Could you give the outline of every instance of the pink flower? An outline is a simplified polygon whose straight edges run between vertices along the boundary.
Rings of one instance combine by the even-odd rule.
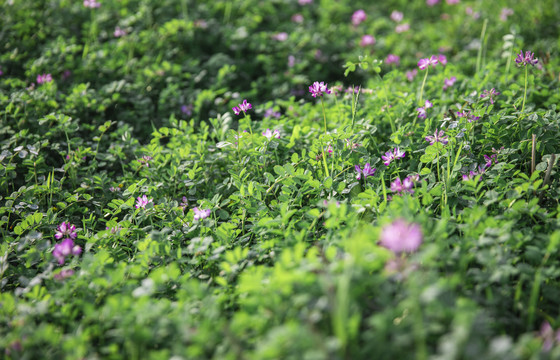
[[[272,36],[273,38],[274,39],[281,42],[286,41],[288,38],[288,34],[285,32],[281,32]]]
[[[70,223],[62,222],[57,228],[55,235],[56,240],[57,239],[65,238],[67,237],[73,239],[77,238],[76,227]]]
[[[245,113],[249,110],[252,109],[252,105],[250,103],[249,104],[245,98],[243,101],[243,102],[236,107],[233,107],[232,110],[234,111],[235,115],[239,115],[241,112]]]
[[[351,18],[352,23],[354,26],[358,26],[361,23],[367,19],[367,15],[364,10],[361,9],[354,12]]]
[[[298,2],[300,5],[304,5],[309,4],[313,2],[313,0],[298,0]]]
[[[441,65],[445,66],[447,63],[447,59],[445,55],[441,54],[438,55],[438,60]]]
[[[295,23],[303,23],[304,19],[303,15],[298,13],[296,14],[295,14],[291,17],[291,21]]]
[[[211,209],[202,210],[195,207],[196,208],[193,208],[194,216],[193,220],[194,218],[195,221],[204,219],[208,217],[211,213]]]
[[[395,10],[393,10],[390,16],[391,20],[392,20],[398,23],[398,22],[402,21],[403,17],[403,13],[399,11]]]
[[[402,219],[397,219],[390,224],[383,227],[381,233],[379,244],[384,247],[392,251],[396,254],[399,254],[405,252],[413,252],[418,249],[422,242],[423,238],[420,225],[414,223],[409,224]]]
[[[119,37],[125,36],[127,34],[125,30],[121,29],[119,26],[117,26],[114,31],[113,35],[118,38]]]
[[[426,104],[422,107],[417,108],[418,114],[418,118],[426,118],[427,116],[427,109],[431,108],[434,105],[428,100],[426,100],[425,103]]]
[[[83,3],[84,6],[88,8],[98,8],[102,5],[100,3],[95,0],[84,0]]]
[[[459,0],[446,0],[446,2],[448,5],[452,5],[457,4],[461,1]]]
[[[400,24],[396,26],[395,31],[396,33],[400,33],[408,31],[410,28],[409,24],[407,23],[403,23],[405,24]]]
[[[416,77],[418,70],[416,69],[412,69],[414,70],[408,71],[406,72],[406,76],[409,81],[413,81],[414,77]]]
[[[389,54],[386,59],[386,63],[389,64],[393,64],[398,65],[400,61],[400,57],[396,55],[392,54]]]
[[[58,273],[54,274],[53,278],[56,280],[61,281],[73,275],[74,274],[74,270],[70,269],[64,269]]]
[[[431,146],[437,142],[439,142],[445,145],[448,143],[448,136],[445,136],[445,134],[443,130],[436,130],[433,136],[431,135],[426,136],[425,140],[429,142]]]
[[[72,239],[66,238],[60,243],[56,244],[53,251],[53,255],[58,261],[59,265],[63,265],[67,256],[72,255],[79,255],[82,251],[81,246],[75,245]]]
[[[360,46],[363,47],[364,47],[376,44],[376,39],[371,35],[363,35],[360,42]]]
[[[135,207],[138,209],[140,208],[145,209],[146,205],[149,203],[153,202],[153,199],[148,199],[146,195],[141,196],[143,197],[138,197],[137,200]]]
[[[38,75],[36,80],[38,84],[40,84],[47,83],[52,81],[52,77],[50,73],[48,74],[42,74]]]
[[[433,54],[430,58],[426,58],[422,59],[419,60],[417,66],[422,70],[426,69],[429,65],[432,65],[434,67],[436,66],[438,62],[438,58],[434,55]]]
[[[448,79],[446,78],[444,81],[443,91],[450,87],[453,86],[457,79],[454,75],[453,77],[452,77]]]
[[[359,165],[355,165],[355,169],[357,173],[356,179],[360,180],[362,174],[364,175],[364,179],[365,179],[369,176],[373,176],[376,170],[375,168],[371,168],[370,164],[368,163],[366,163],[363,170],[361,169]]]
[[[510,16],[514,14],[514,13],[513,9],[507,8],[502,8],[500,13],[500,17],[501,21],[507,21],[508,16]]]
[[[271,130],[267,128],[262,134],[264,136],[270,141],[273,137],[278,138],[280,138],[280,134],[278,130],[271,131]]]
[[[322,82],[315,81],[312,85],[313,86],[309,86],[309,92],[311,92],[313,97],[319,96],[323,96],[323,93],[329,94],[332,92],[328,89],[327,85]]]
[[[426,0],[426,3],[427,5],[432,7],[433,6],[439,3],[441,1],[439,0]]]

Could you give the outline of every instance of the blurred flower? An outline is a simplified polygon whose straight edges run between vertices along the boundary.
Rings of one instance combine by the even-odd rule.
[[[127,34],[125,30],[122,29],[118,26],[117,25],[114,31],[113,35],[118,38],[119,37],[125,36]]]
[[[194,216],[193,220],[194,218],[195,221],[204,219],[208,217],[211,213],[211,209],[202,210],[195,207],[196,208],[193,208]]]
[[[4,75],[3,74],[2,68],[0,66],[0,76]]]
[[[445,66],[447,63],[447,59],[445,55],[441,54],[439,54],[437,58],[439,62],[442,66]]]
[[[298,3],[301,5],[309,4],[313,2],[313,0],[298,0]]]
[[[431,108],[434,105],[428,100],[426,100],[425,103],[424,107],[421,107],[417,108],[418,114],[418,118],[420,118],[425,119],[427,116],[427,109]]]
[[[297,23],[303,23],[304,19],[303,15],[298,13],[296,14],[295,14],[291,17],[291,21]]]
[[[288,34],[285,32],[281,32],[272,36],[272,38],[278,41],[280,41],[282,42],[287,40],[288,38]]]
[[[457,79],[454,75],[453,77],[452,77],[448,79],[446,78],[444,81],[443,91],[450,87],[453,86]]]
[[[375,38],[371,35],[363,35],[361,39],[360,44],[361,47],[365,47],[370,45],[374,45],[376,42]]]
[[[352,151],[353,150],[360,146],[359,145],[358,143],[353,143],[351,139],[345,139],[346,144],[345,145],[346,147]]]
[[[402,219],[397,219],[390,224],[383,227],[381,233],[379,244],[384,247],[392,251],[397,255],[403,252],[413,252],[417,250],[421,244],[423,239],[421,228],[418,224],[413,223],[409,224]]]
[[[65,238],[62,242],[55,245],[53,252],[53,256],[58,260],[59,265],[63,265],[67,256],[72,255],[79,255],[82,251],[80,246],[74,244],[73,240],[69,238]]]
[[[494,90],[496,89],[492,88],[491,90],[484,90],[481,95],[481,96],[479,97],[484,98],[488,97],[490,101],[491,104],[494,104],[494,97],[498,96],[500,93]]]
[[[270,141],[273,137],[278,138],[280,138],[280,134],[278,130],[271,131],[271,130],[267,128],[262,134],[264,136]]]
[[[485,168],[487,168],[491,166],[492,164],[496,164],[497,162],[497,154],[493,154],[489,156],[488,155],[484,155],[484,158],[486,162],[485,164]]]
[[[50,73],[48,74],[41,74],[37,76],[36,82],[39,84],[47,83],[52,81],[52,77]]]
[[[70,70],[64,70],[61,76],[63,80],[64,80],[68,79],[71,75],[72,74]]]
[[[289,55],[288,58],[288,67],[291,68],[295,66],[295,62],[296,60],[294,56],[293,55]]]
[[[311,92],[313,97],[319,96],[323,96],[323,93],[329,94],[332,92],[328,89],[327,85],[322,82],[315,81],[312,85],[313,86],[309,86],[309,92]]]
[[[392,54],[389,54],[386,59],[386,63],[389,64],[393,64],[398,65],[400,61],[400,57],[396,55]]]
[[[242,112],[245,113],[249,110],[252,109],[252,105],[250,103],[249,104],[245,98],[241,104],[238,104],[238,107],[233,107],[232,109],[236,115],[238,115]]]
[[[74,270],[70,269],[65,269],[61,271],[55,274],[54,274],[53,278],[56,280],[61,281],[73,275],[74,275]]]
[[[367,19],[367,15],[364,10],[361,9],[354,12],[351,18],[352,23],[354,26],[358,26],[361,23]]]
[[[426,136],[425,140],[429,142],[430,144],[428,145],[432,145],[438,142],[443,143],[441,144],[446,145],[448,142],[448,136],[445,136],[445,134],[443,130],[435,130],[433,137],[432,135]]]
[[[56,231],[55,236],[56,239],[60,239],[64,237],[68,237],[72,239],[74,239],[77,237],[76,228],[75,226],[69,223],[63,222],[57,227]]]
[[[271,107],[271,108],[266,109],[264,116],[266,118],[277,118],[277,119],[281,117],[281,113],[280,112],[273,110],[275,109]]]
[[[440,0],[426,0],[426,4],[429,6],[433,6],[440,2]]]
[[[398,23],[399,22],[401,22],[403,18],[403,13],[399,11],[395,10],[393,10],[390,16],[391,20],[392,20]]]
[[[542,350],[545,352],[549,352],[555,344],[560,346],[560,329],[554,331],[549,322],[548,321],[544,321],[541,326],[539,333],[539,338],[543,339],[543,345]]]
[[[534,53],[527,51],[526,50],[525,55],[523,55],[523,51],[520,51],[520,53],[515,60],[515,61],[519,66],[523,66],[530,65],[534,66],[538,63],[538,59],[534,58]]]
[[[154,159],[150,156],[145,155],[137,161],[142,165],[146,165],[144,166],[149,167],[149,162]]]
[[[333,149],[332,145],[329,144],[327,148],[327,153],[330,155],[332,155],[334,150]]]
[[[191,104],[187,105],[182,105],[181,108],[180,107],[182,113],[188,116],[192,115],[193,105]]]
[[[406,72],[406,76],[409,81],[413,81],[414,77],[416,77],[418,71],[415,67],[415,69]]]
[[[207,22],[203,19],[199,19],[195,21],[193,25],[197,28],[206,29],[208,26]]]
[[[430,58],[426,58],[422,59],[419,60],[417,66],[422,70],[426,69],[429,65],[436,66],[438,62],[438,58],[434,55],[433,54]]]
[[[514,13],[513,9],[507,8],[502,8],[500,13],[500,17],[501,21],[507,21],[508,16],[510,16],[514,14]]]
[[[183,196],[182,199],[182,201],[179,206],[180,207],[184,210],[188,205],[188,200],[186,196]]]
[[[485,173],[485,169],[483,167],[479,166],[477,171],[469,171],[469,173],[465,174],[462,175],[462,180],[465,181],[471,180],[475,178],[477,177],[475,176],[481,175]],[[481,178],[478,178],[478,180],[479,182]]]
[[[138,197],[137,200],[135,207],[138,209],[140,208],[145,209],[145,208],[147,204],[152,202],[153,200],[152,198],[148,199],[146,195],[141,196],[143,197]]]
[[[461,1],[459,0],[446,0],[446,3],[450,5],[458,4]]]
[[[356,179],[360,180],[363,173],[364,179],[364,180],[369,176],[373,176],[376,170],[375,168],[371,168],[370,164],[368,163],[366,163],[363,170],[361,169],[359,165],[355,165],[355,169],[357,173]]]
[[[474,12],[474,10],[470,6],[466,8],[465,11],[467,15],[472,16],[472,18],[476,20],[477,19],[480,17],[480,13],[478,12]]]
[[[382,160],[384,160],[384,164],[387,166],[394,160],[401,159],[405,157],[406,153],[402,151],[401,151],[399,147],[397,147],[392,150],[386,152],[384,156],[382,156]]]
[[[469,123],[476,121],[477,121],[481,118],[477,116],[474,116],[470,110],[466,112],[463,112],[459,111],[456,113],[458,117],[462,117],[466,118]]]
[[[402,195],[405,193],[413,194],[414,192],[413,187],[414,189],[415,178],[410,177],[406,177],[403,181],[398,177],[391,183],[390,188],[390,190],[397,195]]]
[[[95,0],[84,0],[83,3],[84,6],[88,8],[98,8],[102,5],[100,3]]]
[[[396,33],[400,33],[408,31],[410,29],[410,25],[407,23],[403,23],[405,24],[400,24],[396,26],[395,31]]]

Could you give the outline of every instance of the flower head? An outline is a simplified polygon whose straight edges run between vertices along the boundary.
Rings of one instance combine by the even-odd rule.
[[[202,209],[198,209],[198,207],[194,207],[196,208],[193,208],[194,216],[194,218],[193,218],[195,221],[204,219],[208,217],[211,213],[211,209],[207,209],[203,210]]]
[[[393,10],[390,16],[391,20],[392,20],[398,23],[398,22],[402,21],[403,17],[403,13],[399,11],[395,10]]]
[[[281,32],[272,36],[272,38],[278,41],[282,42],[287,40],[288,38],[288,34],[285,32]]]
[[[397,147],[392,150],[385,153],[385,155],[381,157],[384,162],[384,163],[387,167],[392,161],[392,160],[401,159],[405,157],[406,153],[403,151],[401,151],[399,147]]]
[[[332,92],[328,89],[327,85],[322,82],[315,81],[312,85],[313,86],[309,86],[309,93],[310,91],[313,97],[319,96],[323,96],[323,93],[329,94]]]
[[[438,63],[438,58],[434,55],[433,55],[429,58],[424,58],[419,60],[417,66],[422,70],[426,69],[429,65],[436,66]]]
[[[296,14],[295,14],[291,17],[291,21],[297,23],[303,23],[304,19],[303,15],[298,13]]]
[[[429,6],[433,6],[440,2],[440,0],[426,0],[426,4]]]
[[[491,104],[494,104],[494,97],[498,96],[500,93],[494,90],[496,89],[492,88],[491,90],[484,90],[481,95],[481,96],[479,97],[484,98],[488,97],[490,101]]]
[[[414,69],[406,72],[406,76],[409,81],[413,81],[414,77],[417,75],[418,71],[416,68]]]
[[[393,64],[398,65],[400,61],[400,57],[396,55],[392,54],[389,54],[386,59],[386,63],[389,64]]]
[[[432,145],[438,142],[442,143],[444,145],[448,143],[448,136],[445,136],[444,131],[442,130],[436,130],[433,136],[432,135],[426,136],[425,140],[431,143],[429,144]]]
[[[443,66],[445,66],[447,63],[447,57],[444,55],[443,54],[439,54],[437,58],[439,63]]]
[[[38,84],[49,83],[47,82],[52,82],[52,78],[51,74],[41,74],[39,75],[38,75],[36,80]]]
[[[243,101],[243,102],[236,107],[233,107],[232,110],[234,111],[235,115],[239,115],[241,112],[245,113],[249,110],[252,109],[252,105],[250,103],[249,104],[245,98]]]
[[[501,21],[507,21],[508,16],[510,16],[514,14],[514,13],[513,9],[507,8],[502,8],[500,13],[500,17]]]
[[[410,29],[410,25],[407,23],[403,23],[405,24],[400,24],[395,27],[395,31],[396,33],[400,33],[408,31]]]
[[[364,10],[361,9],[354,12],[351,18],[352,23],[354,26],[358,26],[361,23],[367,19],[367,15]]]
[[[119,37],[125,36],[127,34],[125,30],[121,29],[119,26],[117,26],[114,31],[113,35],[118,38]]]
[[[141,196],[143,197],[138,197],[137,200],[135,207],[138,209],[140,208],[145,209],[146,205],[149,203],[153,202],[153,199],[148,199],[146,195]]]
[[[145,155],[137,161],[142,165],[146,165],[144,166],[149,167],[149,162],[154,159],[151,156]]]
[[[520,52],[515,60],[515,61],[518,65],[519,66],[523,66],[530,65],[534,66],[538,63],[538,59],[534,57],[534,53],[527,51],[526,50],[525,55],[523,55],[523,51],[520,51]]]
[[[101,3],[100,3],[95,0],[84,0],[83,3],[84,6],[88,8],[99,8],[101,5]]]
[[[363,47],[364,47],[376,44],[376,39],[371,35],[363,35],[360,42],[360,46]]]
[[[539,338],[543,339],[543,345],[542,350],[545,352],[549,352],[555,344],[560,345],[560,329],[554,331],[554,330],[548,321],[544,321],[541,326],[539,333]]]
[[[182,105],[180,109],[182,113],[188,116],[192,115],[193,105],[191,104],[187,105]]]
[[[453,86],[457,79],[455,76],[452,76],[452,77],[444,80],[444,83],[443,90],[445,90],[450,87]]]
[[[73,240],[69,238],[65,238],[61,243],[56,244],[53,251],[53,255],[57,260],[60,265],[64,264],[66,257],[70,255],[79,255],[82,251],[80,246],[74,244]]]
[[[277,119],[281,117],[281,113],[277,111],[273,110],[275,109],[271,107],[271,108],[266,109],[264,116],[266,118],[275,118]]]
[[[280,138],[280,132],[277,130],[271,131],[271,130],[267,128],[262,134],[264,136],[270,141],[273,137],[278,138]]]
[[[75,226],[69,223],[63,222],[57,227],[57,229],[55,235],[55,239],[68,238],[74,239],[77,237],[76,228]]]
[[[421,244],[423,239],[422,233],[420,225],[414,223],[410,224],[402,219],[397,219],[390,224],[383,227],[381,233],[379,244],[384,247],[392,251],[396,254],[399,254],[405,252],[415,252]]]
[[[356,179],[360,180],[362,175],[364,176],[364,180],[369,176],[373,176],[376,170],[376,168],[371,168],[371,167],[369,163],[366,163],[363,170],[361,169],[359,165],[355,165],[355,169],[357,173]]]
[[[298,0],[299,5],[302,5],[309,4],[313,2],[313,0]]]
[[[70,269],[65,269],[53,275],[53,278],[56,280],[61,281],[73,275],[74,274],[74,270]]]
[[[426,100],[425,103],[426,104],[422,107],[417,108],[418,114],[418,118],[423,118],[424,120],[427,116],[427,109],[432,107],[434,105],[428,100]]]

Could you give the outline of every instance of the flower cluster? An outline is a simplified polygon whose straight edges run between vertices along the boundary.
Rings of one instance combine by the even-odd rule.
[[[149,162],[154,159],[150,156],[145,155],[137,161],[142,165],[146,165],[144,166],[149,167]]]
[[[143,197],[138,197],[137,200],[135,207],[138,209],[140,208],[145,209],[146,205],[147,205],[152,202],[153,202],[153,199],[147,199],[149,198],[145,195],[141,196]]]
[[[84,6],[88,8],[99,8],[101,5],[101,3],[100,3],[95,0],[84,0],[83,3]]]
[[[204,209],[199,209],[198,207],[194,207],[193,210],[194,214],[194,218],[193,218],[195,221],[204,219],[208,217],[211,213],[211,209],[207,209],[203,210]]]
[[[364,181],[368,176],[373,176],[376,170],[376,168],[371,168],[370,164],[368,163],[367,162],[362,171],[359,165],[355,165],[355,169],[357,173],[356,179],[360,180],[363,174],[364,177]]]
[[[277,130],[271,131],[271,130],[267,128],[262,134],[264,136],[270,141],[273,137],[278,138],[280,138],[280,132]]]
[[[483,167],[479,166],[477,170],[478,171],[469,171],[469,173],[465,174],[462,175],[462,180],[465,181],[474,179],[476,176],[484,174],[486,170]]]
[[[371,35],[366,35],[363,35],[360,42],[360,46],[363,47],[364,47],[376,44],[376,39]]]
[[[519,66],[525,66],[529,65],[534,66],[538,63],[538,59],[534,57],[534,53],[527,51],[526,51],[524,56],[523,51],[520,51],[520,52],[515,60],[515,61],[518,65]]]
[[[389,64],[393,64],[398,65],[400,61],[400,57],[396,55],[392,54],[389,54],[386,59],[386,63]]]
[[[480,97],[483,98],[489,98],[490,103],[493,104],[494,104],[494,97],[498,96],[500,93],[494,90],[496,89],[492,88],[491,90],[484,90],[481,95]]]
[[[288,38],[288,34],[285,32],[281,32],[272,36],[272,38],[278,41],[282,42],[287,40]]]
[[[406,154],[403,150],[402,152],[398,146],[391,151],[386,152],[385,155],[382,155],[382,161],[383,159],[385,165],[387,166],[394,160],[401,159],[405,157]]]
[[[434,106],[433,105],[429,100],[426,100],[425,103],[426,104],[422,107],[417,108],[418,114],[418,118],[420,118],[425,119],[427,116],[427,109],[428,109]]]
[[[361,23],[367,19],[367,15],[364,10],[361,9],[354,12],[351,19],[352,23],[354,26],[358,26]]]
[[[446,145],[448,142],[448,136],[445,136],[444,131],[442,130],[436,130],[433,136],[431,135],[425,137],[425,140],[429,142],[430,144],[428,145],[432,145],[438,142],[443,143],[441,144]]]
[[[474,116],[470,110],[466,112],[462,111],[459,111],[455,114],[459,117],[466,118],[469,123],[471,123],[479,120],[481,118],[478,116]]]
[[[57,230],[55,234],[55,238],[58,239],[65,238],[59,243],[55,244],[53,252],[53,255],[61,266],[64,264],[67,256],[73,255],[75,256],[80,255],[82,251],[81,247],[75,244],[73,240],[77,237],[76,229],[74,225],[69,223],[63,222],[57,227]]]
[[[249,104],[245,98],[242,103],[237,106],[232,108],[233,112],[236,114],[234,115],[238,115],[242,112],[245,113],[249,110],[252,109],[252,105],[250,103]]]
[[[423,241],[423,237],[420,225],[414,223],[410,224],[402,219],[397,219],[390,224],[383,227],[381,232],[379,244],[398,255],[404,252],[413,252],[417,250]]]
[[[513,9],[507,8],[502,8],[500,13],[500,17],[501,21],[507,21],[507,18],[512,15],[514,14],[514,13]]]
[[[331,92],[332,91],[328,89],[327,84],[324,84],[324,82],[320,82],[316,81],[311,85],[313,86],[309,86],[309,91],[312,95],[313,97],[322,96],[323,96],[323,93],[330,94]]]
[[[555,344],[560,346],[560,329],[555,331],[551,326],[549,322],[545,321],[541,326],[539,333],[539,338],[543,339],[543,345],[542,350],[545,352],[549,352]]]
[[[118,26],[117,25],[113,33],[114,37],[118,38],[126,35],[127,34],[125,30],[122,29]]]
[[[391,12],[390,19],[398,23],[402,21],[403,17],[403,13],[399,11],[395,10]]]
[[[420,69],[423,70],[427,68],[431,65],[433,67],[434,67],[439,63],[444,66],[447,64],[447,59],[445,55],[441,54],[437,56],[433,55],[429,58],[424,58],[419,60],[417,64]]]
[[[450,87],[453,86],[457,79],[455,76],[450,77],[452,78],[446,78],[444,81],[443,90],[445,90]]]
[[[411,175],[402,180],[398,177],[391,183],[390,188],[392,192],[396,195],[400,195],[401,196],[406,193],[413,194],[414,192],[414,185],[419,179],[419,175]]]
[[[408,31],[410,29],[410,25],[407,23],[403,23],[405,24],[400,24],[395,27],[395,31],[396,33],[400,33]]]
[[[275,109],[271,107],[271,108],[266,109],[265,114],[264,112],[264,117],[267,118],[275,118],[277,119],[281,117],[281,113],[277,111],[273,110]]]
[[[41,74],[37,76],[36,81],[39,84],[47,83],[52,81],[53,80],[51,74]]]
[[[418,70],[416,69],[412,69],[414,70],[408,71],[406,72],[406,76],[409,81],[413,81],[414,77],[416,77]]]

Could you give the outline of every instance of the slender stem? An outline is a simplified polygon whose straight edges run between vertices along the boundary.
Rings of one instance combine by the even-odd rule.
[[[326,177],[329,177],[329,173],[328,166],[326,160],[325,151],[324,153],[324,148],[323,144],[321,144],[321,148],[323,161],[324,168],[326,173]]]
[[[523,115],[526,98],[527,92],[528,71],[528,67],[526,64],[525,69],[525,79],[524,86],[525,84],[524,91],[524,95],[521,112]]]
[[[388,92],[386,84],[378,72],[378,75],[380,79],[381,80],[385,90],[384,94],[386,106],[386,111],[389,117],[392,133],[393,132],[397,131],[396,130],[395,124],[393,119],[389,111],[389,105],[388,98],[387,94]]]
[[[427,68],[426,66],[426,72],[422,83],[421,90],[419,98],[419,105],[422,106],[422,100],[424,87],[427,79],[429,69],[429,65]]]
[[[485,19],[483,25],[480,38],[480,46],[478,51],[476,67],[476,71],[477,75],[480,69],[482,57],[482,52],[485,35],[486,30],[488,21],[488,19]]]
[[[325,134],[327,133],[327,129],[326,114],[324,104],[323,97],[321,97],[322,111],[323,109],[324,122]]]

